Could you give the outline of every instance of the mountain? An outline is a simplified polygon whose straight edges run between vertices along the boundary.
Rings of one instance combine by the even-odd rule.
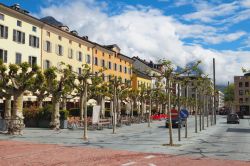
[[[63,26],[63,24],[55,19],[55,18],[51,16],[46,16],[48,17],[41,18],[40,21],[50,24],[56,26]]]

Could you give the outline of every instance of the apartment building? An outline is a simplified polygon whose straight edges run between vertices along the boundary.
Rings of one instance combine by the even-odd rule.
[[[0,58],[4,63],[9,64],[19,64],[23,62],[27,62],[32,65],[36,65],[40,66],[41,56],[41,29],[43,24],[35,18],[29,15],[28,11],[22,10],[18,4],[8,7],[0,3]]]
[[[133,61],[133,66],[135,70],[140,72],[144,74],[152,77],[151,82],[151,88],[157,88],[157,83],[161,83],[159,84],[163,91],[164,89],[165,91],[166,82],[165,78],[159,78],[161,79],[157,78],[162,75],[161,69],[159,68],[154,67],[154,64],[153,67],[151,63],[146,61],[147,60],[143,60],[138,57],[133,57],[134,63]]]
[[[44,24],[42,31],[43,48],[42,49],[42,62],[41,60],[42,65],[41,65],[43,70],[53,66],[60,68],[60,66],[62,62],[71,66],[72,70],[73,71],[80,74],[82,70],[82,65],[84,64],[88,64],[90,68],[91,66],[92,68],[92,49],[95,45],[84,37],[79,37],[76,31],[69,31],[69,28],[66,26],[62,26],[58,27],[48,24]]]
[[[151,88],[152,81],[151,77],[150,77],[147,75],[139,71],[133,71],[132,80],[132,89],[139,90],[141,89],[141,86],[145,86],[147,88]]]
[[[124,83],[127,82],[131,82],[132,72],[132,68],[133,60],[130,58],[120,53],[120,49],[117,45],[113,45],[103,46],[98,44],[97,43],[93,49],[93,73],[100,72],[98,71],[103,70],[103,79],[108,82],[112,75],[113,76],[120,77]]]
[[[235,88],[234,93],[236,112],[240,112],[244,114],[245,115],[249,115],[250,109],[249,110],[250,104],[250,94],[249,96],[250,88],[250,73],[248,73],[243,76],[235,76],[234,78],[234,82]]]

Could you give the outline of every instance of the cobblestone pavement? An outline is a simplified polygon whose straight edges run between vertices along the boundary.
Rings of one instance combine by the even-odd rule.
[[[13,141],[0,141],[0,165],[3,166],[17,165],[18,166],[24,165],[37,166],[47,165],[60,166],[78,166],[76,165],[83,166],[191,166],[189,165],[196,166],[196,165],[203,166],[249,166],[250,162],[242,161],[218,160],[212,159],[190,158],[178,156],[159,154],[142,153],[123,151],[114,150],[106,149],[82,147],[66,147],[58,145],[29,143]]]

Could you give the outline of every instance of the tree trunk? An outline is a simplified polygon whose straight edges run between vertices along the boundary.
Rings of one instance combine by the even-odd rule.
[[[197,87],[195,90],[195,133],[199,132],[198,131],[197,123],[197,119],[198,105],[198,99],[197,95],[198,97],[197,92]]]
[[[84,97],[83,107],[84,109],[84,133],[83,138],[85,141],[88,140],[87,131],[88,124],[87,109],[87,98],[88,90],[88,86],[87,82],[85,82]]]
[[[43,101],[39,100],[37,102],[38,108],[41,108],[39,109],[43,108]]]
[[[8,127],[8,133],[15,135],[20,134],[22,134],[22,130],[24,127],[23,118],[24,120],[23,113],[23,92],[17,92],[14,94],[14,98],[13,109],[11,114],[11,118],[10,125]]]
[[[205,128],[205,108],[206,104],[205,106],[205,100],[206,96],[204,94],[203,96],[203,103],[202,116],[202,130],[206,129]]]
[[[169,132],[169,145],[172,146],[173,146],[173,137],[172,126],[171,107],[171,91],[170,89],[171,83],[169,79],[168,84],[168,88],[166,90],[166,94],[168,91],[168,108],[169,106],[168,114],[169,126],[168,124]]]
[[[100,117],[103,118],[105,117],[105,101],[103,96],[101,96],[100,99]]]
[[[80,120],[83,120],[84,104],[84,94],[82,94],[84,93],[80,94],[80,102],[79,100],[80,104]]]
[[[53,111],[52,113],[50,126],[52,129],[56,129],[56,130],[60,129],[60,118],[59,120],[60,116],[59,112],[60,110],[60,102],[58,98],[54,97],[52,99],[53,104],[52,102],[53,106]]]
[[[131,115],[133,118],[134,106],[134,102],[135,101],[131,100]]]
[[[5,96],[5,106],[4,119],[10,119],[11,117],[11,96]]]
[[[65,98],[63,98],[62,104],[62,108],[63,110],[67,110],[67,99]]]

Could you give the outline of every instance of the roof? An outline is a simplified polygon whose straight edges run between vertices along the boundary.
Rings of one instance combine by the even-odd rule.
[[[144,78],[150,80],[152,79],[150,76],[144,73],[137,70],[133,70],[133,74],[137,75],[139,77]]]
[[[153,68],[150,66],[150,62],[148,62],[145,60],[143,60],[137,56],[138,57],[134,57],[131,59],[134,59],[135,61],[135,59],[139,61],[147,66],[152,70],[156,72],[161,73],[161,71],[157,69]]]
[[[114,44],[112,45],[108,45],[104,46],[89,40],[84,36],[84,37],[79,36],[71,32],[66,32],[68,31],[63,30],[59,27],[55,25],[49,23],[41,20],[28,14],[29,12],[25,10],[21,9],[16,10],[11,7],[7,6],[4,4],[0,3],[0,7],[1,6],[5,8],[9,9],[19,14],[30,18],[35,21],[39,23],[41,23],[41,25],[47,25],[61,31],[61,32],[71,35],[73,37],[75,37],[86,42],[90,43],[90,44],[98,46],[108,50],[108,51],[112,51],[114,53],[116,52],[111,49],[114,47],[118,47],[116,48],[121,49],[117,46],[119,45]],[[129,57],[122,54],[118,54],[128,61],[132,63],[133,62],[132,58]],[[65,26],[67,25],[62,25]]]

